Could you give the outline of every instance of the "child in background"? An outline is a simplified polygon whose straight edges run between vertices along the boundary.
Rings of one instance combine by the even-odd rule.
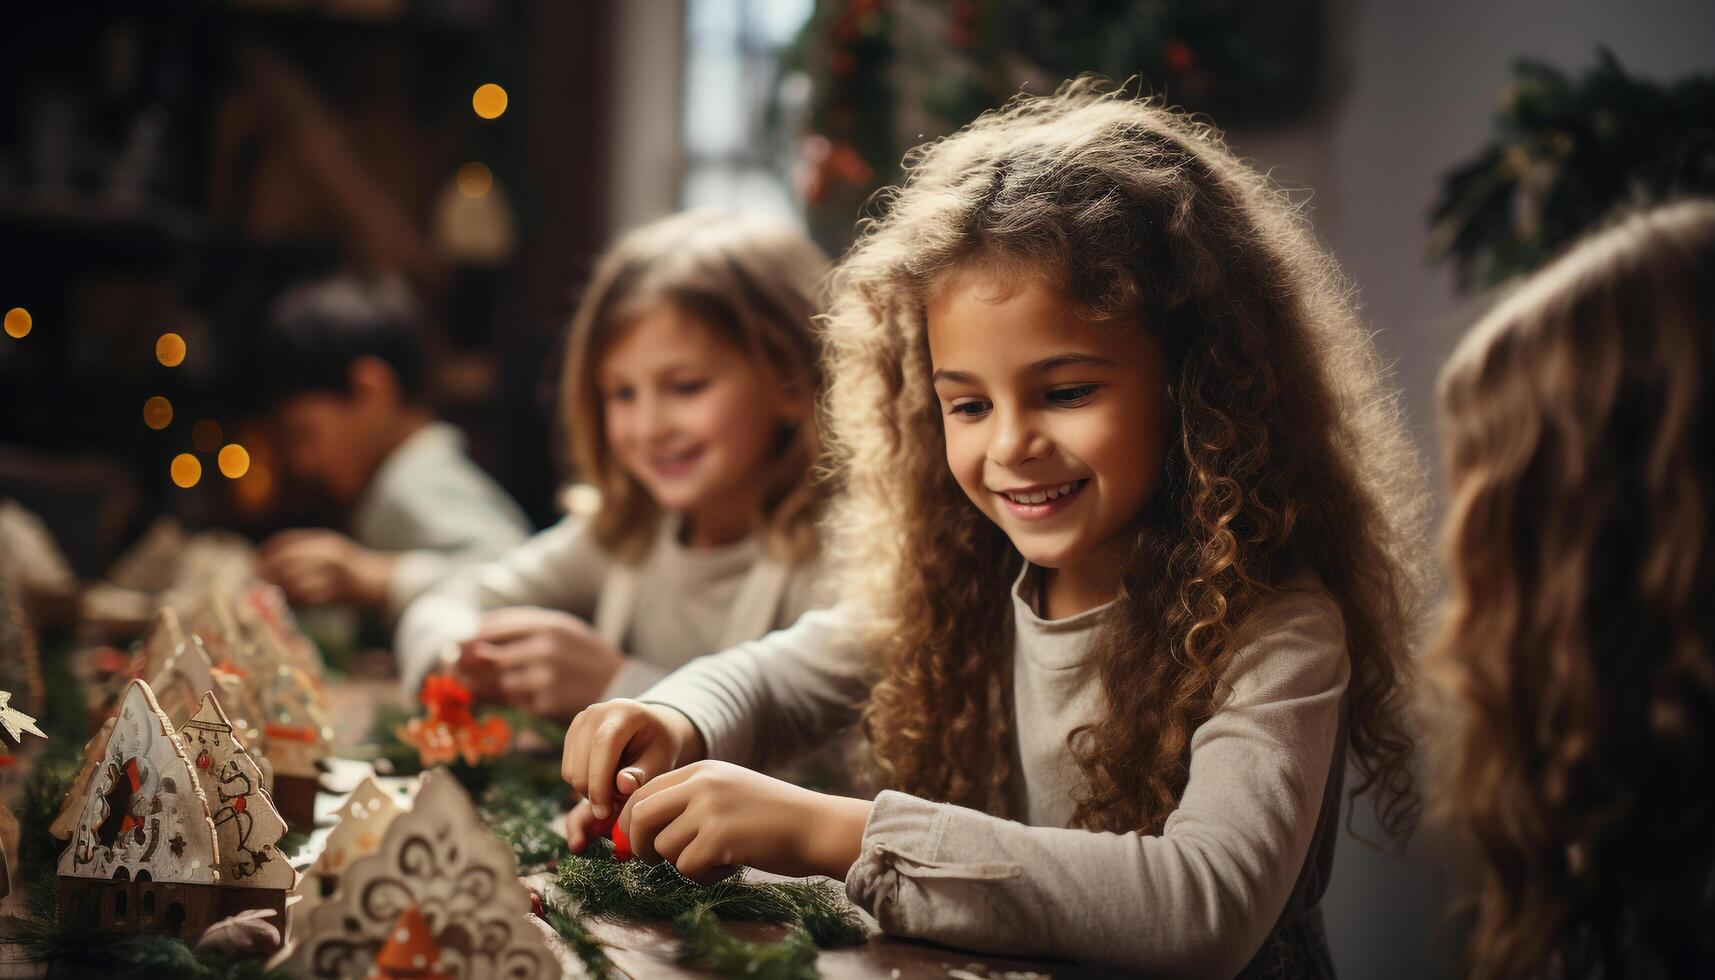
[[[827,423],[844,494],[833,527],[847,605],[808,614],[791,629],[690,664],[634,701],[610,701],[581,713],[566,734],[565,776],[586,798],[567,819],[574,848],[616,817],[636,853],[705,878],[725,864],[845,879],[847,895],[891,933],[991,952],[1048,956],[1168,976],[1323,976],[1333,972],[1317,905],[1327,886],[1348,759],[1389,832],[1403,836],[1413,817],[1411,742],[1398,717],[1418,576],[1423,479],[1341,282],[1287,202],[1204,126],[1086,79],[1045,98],[1025,97],[913,155],[904,187],[891,195],[832,277]],[[754,772],[861,715],[886,789],[871,801],[818,794]]]
[[[390,625],[414,596],[460,567],[487,559],[526,539],[531,528],[511,498],[465,454],[459,430],[436,419],[427,403],[424,343],[412,298],[399,280],[369,281],[343,276],[294,288],[278,300],[258,339],[254,357],[264,396],[280,434],[282,461],[289,475],[324,493],[347,513],[350,536],[328,529],[283,530],[261,544],[258,571],[300,604],[344,603],[378,614]]]
[[[1634,215],[1591,237],[1507,296],[1463,341],[1443,373],[1441,388],[1444,451],[1451,501],[1445,544],[1452,586],[1431,664],[1441,698],[1436,795],[1449,829],[1468,846],[1475,876],[1466,972],[1475,978],[1715,976],[1715,631],[1715,202],[1701,200]]]
[[[483,700],[519,706],[562,722],[603,696],[633,695],[692,658],[790,624],[816,601],[818,490],[809,481],[820,446],[814,409],[820,383],[820,347],[811,322],[826,258],[802,234],[780,220],[700,210],[667,218],[629,233],[603,257],[572,321],[562,401],[579,475],[601,491],[594,516],[570,516],[507,555],[419,599],[401,621],[396,643],[406,684],[413,690],[431,669],[449,669]]]

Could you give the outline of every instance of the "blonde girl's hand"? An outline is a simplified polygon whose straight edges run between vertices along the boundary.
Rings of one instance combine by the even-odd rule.
[[[620,803],[652,779],[680,765],[700,758],[704,751],[701,736],[686,716],[670,708],[622,698],[593,705],[578,714],[568,729],[562,762],[562,776],[587,803],[590,820],[610,820],[618,812]]]
[[[489,700],[522,708],[545,718],[565,720],[601,698],[623,663],[623,655],[603,641],[586,622],[564,611],[533,607],[507,607],[485,614],[475,636],[460,645],[460,669],[481,681]]]
[[[791,877],[822,875],[842,880],[857,858],[871,802],[818,793],[730,763],[702,760],[648,781],[626,801],[618,819],[638,860],[668,860],[686,877],[707,883],[718,878],[730,867],[744,865]]]

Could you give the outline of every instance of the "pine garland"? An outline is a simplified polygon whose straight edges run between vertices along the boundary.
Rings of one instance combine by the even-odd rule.
[[[707,905],[699,905],[675,918],[673,926],[684,939],[677,956],[681,963],[694,964],[728,977],[747,977],[765,980],[814,980],[819,975],[816,966],[818,951],[808,932],[801,927],[795,927],[778,943],[755,943],[741,940],[720,926],[716,912]]]
[[[671,921],[700,908],[720,920],[787,924],[801,927],[816,946],[824,948],[861,944],[867,936],[863,926],[832,885],[804,882],[747,882],[740,873],[706,886],[683,877],[671,864],[614,860],[611,842],[599,840],[591,844],[584,855],[573,855],[559,865],[559,884],[584,915],[607,916],[632,921]]]
[[[604,980],[612,974],[612,965],[599,943],[573,911],[561,904],[543,898],[543,918],[561,937],[581,960],[590,976],[596,980]]]

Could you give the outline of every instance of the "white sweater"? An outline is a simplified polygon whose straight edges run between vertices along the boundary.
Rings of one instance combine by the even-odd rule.
[[[354,539],[366,548],[399,554],[387,595],[387,614],[396,618],[416,595],[462,568],[490,559],[523,542],[532,532],[528,521],[510,497],[464,453],[464,435],[447,423],[435,422],[425,425],[399,444],[379,466],[352,513],[349,526]]]
[[[635,565],[622,564],[597,543],[585,518],[571,515],[493,561],[444,582],[414,601],[401,619],[394,639],[400,672],[408,692],[459,643],[475,635],[484,613],[507,606],[533,606],[562,610],[592,621],[604,640],[628,654],[624,664],[604,694],[604,698],[633,696],[690,659],[792,624],[805,610],[822,605],[820,565],[813,559],[788,567],[766,556],[755,537],[717,548],[693,549],[679,542],[679,520],[664,520],[647,554]]]
[[[1242,627],[1226,678],[1233,694],[1193,735],[1188,785],[1160,835],[1100,833],[1066,827],[1082,780],[1066,742],[1071,730],[1100,716],[1106,702],[1087,652],[1107,606],[1061,621],[1042,620],[1014,587],[1013,754],[1010,812],[1001,817],[886,790],[877,797],[846,886],[849,897],[893,934],[997,953],[1057,957],[1157,975],[1232,976],[1248,962],[1275,928],[1315,905],[1324,889],[1337,830],[1344,749],[1344,696],[1350,669],[1338,604],[1315,586],[1275,594]],[[692,663],[651,688],[642,698],[679,709],[699,728],[711,757],[761,768],[854,720],[876,667],[853,648],[849,617],[862,614],[848,605],[808,614],[793,628]]]

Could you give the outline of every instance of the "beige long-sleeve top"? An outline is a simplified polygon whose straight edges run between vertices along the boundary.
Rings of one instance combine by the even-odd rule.
[[[1081,779],[1066,741],[1073,729],[1098,717],[1106,705],[1088,652],[1106,607],[1058,622],[1040,619],[1014,588],[1015,641],[1011,698],[1015,718],[1010,812],[1000,817],[886,790],[877,797],[846,885],[848,896],[894,934],[998,953],[1057,957],[1155,975],[1233,976],[1249,961],[1273,929],[1315,905],[1325,888],[1338,824],[1348,662],[1341,612],[1327,593],[1311,584],[1272,596],[1243,626],[1226,678],[1232,695],[1193,735],[1188,785],[1160,835],[1099,833],[1067,827]],[[760,768],[854,720],[873,676],[846,623],[859,611],[843,606],[808,614],[791,629],[694,662],[642,695],[685,713],[705,739],[709,756]]]
[[[465,567],[491,559],[522,543],[532,533],[529,522],[511,498],[465,454],[463,434],[447,423],[431,422],[407,437],[382,462],[352,513],[349,526],[354,539],[366,548],[399,554],[386,597],[389,617],[397,617],[411,600],[437,582]]]
[[[821,566],[815,557],[789,566],[767,555],[755,536],[716,548],[690,548],[679,541],[679,520],[664,520],[648,552],[636,563],[621,563],[595,540],[586,518],[570,515],[503,556],[433,588],[409,605],[394,636],[399,669],[409,691],[460,642],[476,635],[484,613],[507,606],[537,606],[565,611],[591,621],[604,640],[628,655],[602,697],[631,697],[691,659],[792,624],[804,611],[824,604]]]

